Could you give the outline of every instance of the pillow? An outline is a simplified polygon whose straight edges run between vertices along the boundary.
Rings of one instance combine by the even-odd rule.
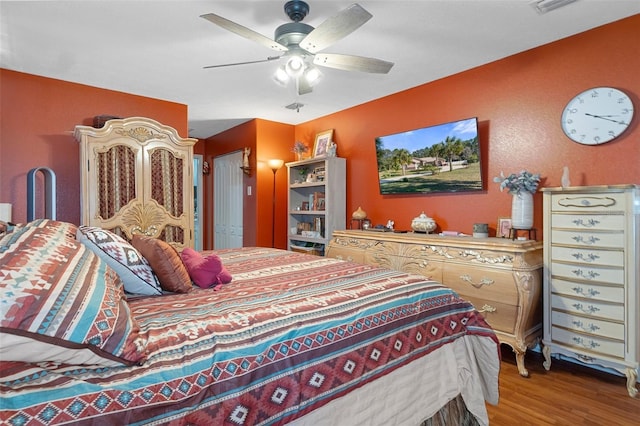
[[[221,259],[215,254],[211,254],[205,257],[200,253],[190,248],[185,248],[181,254],[182,260],[191,278],[195,284],[202,288],[214,287],[217,291],[223,284],[229,283],[232,279],[231,275],[224,266]]]
[[[0,237],[2,237],[7,234],[11,233],[14,229],[14,225],[10,223],[2,221],[0,221]]]
[[[98,227],[80,226],[77,232],[77,239],[84,244],[115,270],[122,280],[126,292],[137,295],[161,295],[162,291],[159,282],[147,260],[130,244],[121,237],[114,233]]]
[[[8,232],[5,233],[0,240],[0,254],[8,250],[13,249],[16,245],[20,244],[23,232],[17,232],[33,228],[37,228],[40,230],[36,233],[42,238],[46,238],[47,235],[60,239],[61,243],[67,240],[71,240],[75,243],[75,238],[77,227],[75,224],[48,219],[37,219],[27,223],[15,224],[10,224]]]
[[[47,231],[51,234],[59,234],[72,239],[75,239],[76,233],[78,228],[75,224],[64,222],[59,221],[51,219],[36,219],[24,225],[24,227],[35,227],[40,228]]]
[[[192,284],[188,273],[176,249],[169,244],[156,238],[148,237],[136,234],[133,238],[132,243],[148,261],[159,280],[162,289],[172,292],[182,293],[186,293],[192,290]]]
[[[39,362],[55,362],[76,365],[101,365],[108,366],[131,365],[144,360],[146,344],[139,334],[138,324],[132,319],[124,294],[121,280],[111,268],[85,246],[69,236],[64,230],[53,234],[51,229],[36,227],[24,227],[11,234],[17,238],[9,249],[0,254],[0,358],[4,361]]]

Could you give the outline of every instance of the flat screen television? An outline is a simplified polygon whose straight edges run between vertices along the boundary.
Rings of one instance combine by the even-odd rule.
[[[479,191],[483,190],[483,183],[477,118],[469,118],[461,120],[435,125],[375,138],[380,193],[384,195],[391,194],[421,194],[450,192]]]

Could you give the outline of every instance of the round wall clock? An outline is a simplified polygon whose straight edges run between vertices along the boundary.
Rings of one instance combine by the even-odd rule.
[[[634,108],[630,97],[622,91],[611,87],[597,87],[582,92],[569,101],[562,114],[561,125],[564,132],[572,141],[587,145],[597,145],[611,141],[620,135],[630,126],[633,116]]]

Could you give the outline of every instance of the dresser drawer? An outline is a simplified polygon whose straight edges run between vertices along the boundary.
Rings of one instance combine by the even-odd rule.
[[[515,332],[516,321],[518,317],[519,309],[518,305],[512,305],[500,302],[473,297],[462,297],[472,303],[476,309],[480,312],[489,325],[495,330],[511,334]]]
[[[624,248],[624,236],[623,232],[595,232],[552,229],[551,234],[551,239],[554,244],[579,246],[588,247],[615,248]]]
[[[553,294],[551,298],[552,309],[569,313],[584,315],[588,315],[593,317],[607,320],[624,321],[624,306],[620,304],[609,303],[592,300],[583,300]]]
[[[604,354],[619,358],[624,358],[624,344],[622,341],[612,340],[582,334],[556,327],[552,327],[553,341],[555,342],[559,342],[574,348],[598,354]]]
[[[514,305],[518,305],[518,293],[515,285],[512,271],[501,270],[478,266],[467,266],[451,264],[445,264],[444,267],[442,281],[445,285],[453,289],[464,298],[474,298],[479,300],[494,301]]]
[[[624,269],[621,267],[606,267],[595,265],[576,264],[568,263],[563,263],[552,261],[551,267],[553,277],[561,277],[571,279],[624,285]]]
[[[587,194],[565,194],[559,193],[551,195],[551,211],[593,212],[598,211],[624,211],[626,207],[625,193],[612,193],[614,192],[600,193],[595,192]]]
[[[587,215],[570,213],[564,214],[558,213],[554,213],[552,217],[552,222],[551,224],[553,228],[564,228],[580,230],[620,230],[624,229],[624,217],[622,214],[600,215]]]
[[[409,273],[418,274],[437,281],[442,282],[442,262],[424,257],[407,257],[396,254],[392,254],[380,251],[372,251],[368,250],[365,254],[364,263],[370,264],[385,268],[392,269]]]
[[[551,250],[551,258],[554,260],[577,262],[588,264],[622,267],[624,266],[624,254],[622,250],[600,250],[593,248],[583,248],[567,247],[552,245]]]
[[[350,248],[337,245],[330,244],[327,250],[326,256],[329,257],[343,260],[356,262],[360,263],[364,263],[365,252],[361,249]]]
[[[600,320],[554,311],[552,314],[552,322],[554,326],[567,329],[571,331],[586,333],[593,335],[600,336],[612,339],[623,340],[624,338],[624,325],[620,323]]]
[[[580,283],[551,278],[551,292],[554,294],[558,294],[573,297],[577,297],[596,300],[605,302],[620,303],[624,303],[624,286],[606,286],[589,283]]]

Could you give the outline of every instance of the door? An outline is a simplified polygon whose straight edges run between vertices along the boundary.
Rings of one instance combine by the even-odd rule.
[[[201,251],[203,247],[202,218],[203,218],[202,213],[203,210],[202,205],[204,201],[203,196],[203,187],[202,172],[203,156],[194,154],[193,164],[194,192],[194,250]]]
[[[242,247],[243,243],[243,173],[241,168],[243,164],[243,154],[241,150],[214,158],[214,249],[237,248]]]

